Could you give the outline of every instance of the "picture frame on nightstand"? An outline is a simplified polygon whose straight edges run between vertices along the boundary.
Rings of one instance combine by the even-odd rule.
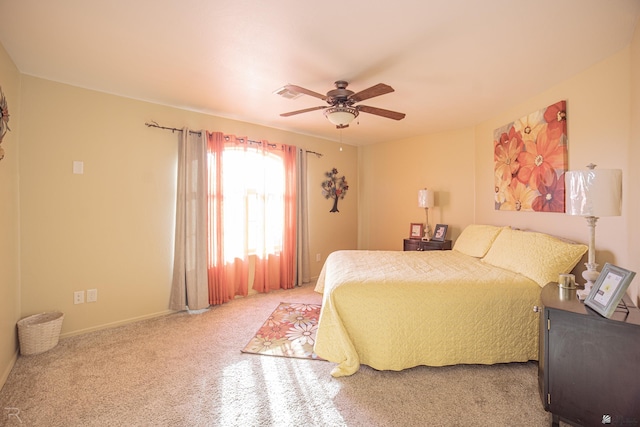
[[[431,239],[431,240],[436,241],[442,242],[445,240],[448,227],[448,225],[444,224],[436,224],[433,235]]]
[[[410,236],[408,236],[412,239],[421,239],[423,234],[424,226],[422,223],[411,223],[410,230]]]
[[[586,299],[584,304],[599,314],[607,318],[611,317],[634,277],[636,273],[614,265],[606,263]]]

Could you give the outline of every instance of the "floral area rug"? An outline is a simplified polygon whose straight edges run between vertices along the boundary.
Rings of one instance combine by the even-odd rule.
[[[269,317],[241,352],[265,355],[324,360],[316,355],[313,350],[321,305],[317,304],[291,303],[282,302]]]

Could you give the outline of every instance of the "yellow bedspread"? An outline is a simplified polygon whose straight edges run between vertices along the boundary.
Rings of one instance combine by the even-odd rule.
[[[328,257],[319,277],[315,290],[324,295],[314,351],[321,357],[339,364],[331,373],[336,377],[354,374],[362,363],[379,370],[400,370],[420,365],[440,366],[456,364],[489,364],[538,360],[538,317],[532,307],[539,304],[540,285],[517,273],[492,266],[456,251],[401,252],[397,251],[335,251]]]

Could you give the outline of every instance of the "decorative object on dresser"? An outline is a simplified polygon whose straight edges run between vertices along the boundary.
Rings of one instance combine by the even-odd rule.
[[[588,296],[594,283],[600,274],[597,270],[598,265],[595,261],[595,229],[598,218],[604,216],[620,216],[622,199],[622,171],[618,169],[595,169],[596,164],[588,164],[586,170],[570,171],[565,174],[567,193],[567,214],[585,217],[589,228],[589,239],[588,262],[584,264],[587,268],[582,275],[586,281],[584,290],[578,292],[578,297],[583,300]]]
[[[598,313],[605,317],[610,318],[613,313],[616,309],[619,303],[636,273],[610,264],[606,263],[603,269],[586,299],[585,304]]]
[[[539,390],[544,409],[553,414],[553,426],[559,426],[560,421],[573,425],[594,426],[605,424],[620,426],[640,426],[640,406],[638,400],[640,385],[636,374],[640,367],[640,311],[625,292],[623,297],[626,308],[615,311],[610,318],[604,318],[579,301],[575,291],[560,288],[557,283],[551,282],[542,289],[540,299],[543,307],[540,313],[538,371]]]
[[[428,241],[431,237],[431,232],[429,224],[428,213],[429,208],[435,207],[435,201],[434,192],[425,188],[418,191],[418,206],[425,209],[425,213],[426,219],[423,239]]]
[[[410,228],[410,239],[420,239],[422,238],[423,230],[423,224],[419,223],[411,223]]]
[[[432,239],[432,240],[437,241],[443,242],[445,239],[448,227],[448,225],[444,224],[436,224],[436,225]]]
[[[559,274],[559,281],[558,283],[561,288],[566,289],[577,289],[577,288],[575,284],[575,276],[574,274],[566,273]]]
[[[429,241],[413,239],[404,239],[403,244],[403,251],[420,251],[443,250],[452,250],[452,241],[450,240],[439,241],[431,240]]]

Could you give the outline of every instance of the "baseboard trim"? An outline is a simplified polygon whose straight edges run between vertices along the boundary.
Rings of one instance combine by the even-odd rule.
[[[63,339],[71,337],[101,330],[108,329],[128,324],[150,319],[164,316],[169,314],[176,313],[172,310],[164,310],[164,311],[136,317],[113,322],[92,327],[82,329],[74,331],[67,332],[60,335],[60,339]]]
[[[11,372],[14,367],[18,357],[19,351],[20,350],[16,349],[6,368],[0,377],[0,391],[3,388]]]

